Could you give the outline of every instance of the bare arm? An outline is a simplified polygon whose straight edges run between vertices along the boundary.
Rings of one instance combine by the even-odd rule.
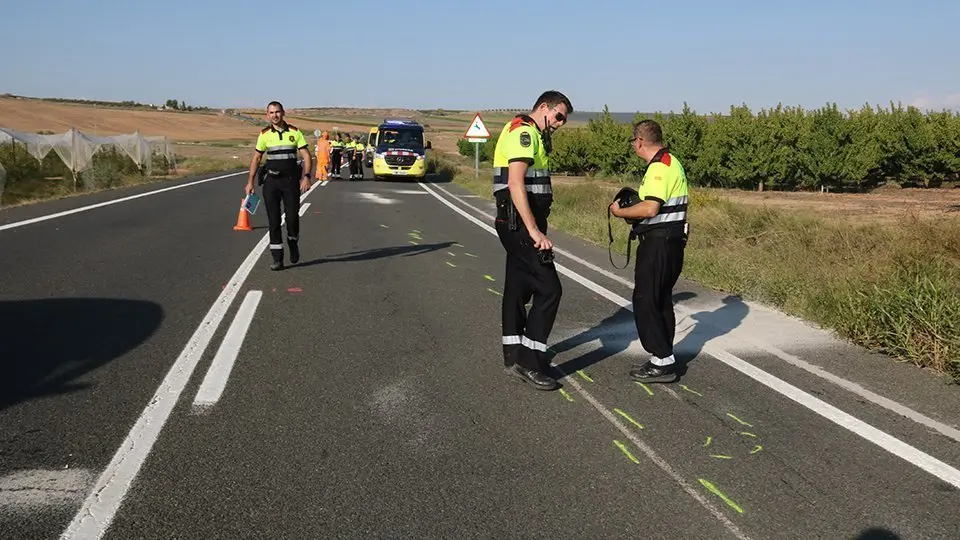
[[[254,189],[254,184],[257,172],[262,155],[259,151],[255,150],[252,156],[248,172],[248,181],[245,188],[246,193],[251,193]]]

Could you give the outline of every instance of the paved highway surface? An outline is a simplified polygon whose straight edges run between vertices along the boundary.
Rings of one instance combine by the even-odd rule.
[[[502,371],[499,322],[504,256],[491,227],[491,204],[449,183],[335,181],[315,185],[304,197],[300,264],[269,272],[264,210],[252,217],[254,232],[233,232],[244,180],[239,174],[195,178],[0,210],[0,538],[291,538],[345,537],[492,538],[956,538],[960,535],[960,391],[929,374],[837,341],[826,332],[757,305],[682,282],[676,290],[678,354],[686,370],[677,384],[642,386],[627,379],[630,363],[643,360],[629,308],[632,269],[613,270],[605,250],[553,231],[564,290],[559,316],[550,343],[563,391],[537,392]]]

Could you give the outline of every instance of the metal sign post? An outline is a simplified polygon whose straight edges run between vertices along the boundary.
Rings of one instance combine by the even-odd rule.
[[[470,126],[464,135],[468,141],[475,143],[475,178],[479,178],[479,149],[480,143],[485,143],[490,138],[490,134],[486,128],[479,113],[476,113],[474,118]]]

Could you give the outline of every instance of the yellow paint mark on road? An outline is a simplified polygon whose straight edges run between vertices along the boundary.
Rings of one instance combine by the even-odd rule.
[[[721,459],[732,459],[732,457],[730,456],[719,454],[712,454],[709,456],[714,458]]]
[[[412,240],[408,242],[411,244],[414,245],[419,245],[418,242]]]
[[[699,477],[699,482],[709,491],[717,496],[729,506],[739,513],[744,513],[744,510],[735,502],[717,488],[714,484],[707,480]]]
[[[389,228],[388,226],[384,224],[380,224],[380,227],[388,229]]]
[[[644,425],[640,424],[633,419],[625,412],[615,407],[614,411],[621,416],[631,423],[639,429],[644,430]]]
[[[712,437],[707,435],[705,443],[704,442],[703,447],[706,447],[710,445],[712,441]]]
[[[703,395],[698,392],[691,389],[685,385],[681,384],[682,385],[679,385],[682,389],[690,393],[703,397]]]
[[[748,427],[753,427],[752,425],[748,423],[734,415],[728,412],[727,415],[735,420],[739,423]]]
[[[744,436],[752,438],[756,438],[757,437],[755,434],[747,432],[739,432],[739,434]]]
[[[576,371],[581,377],[582,378],[588,382],[594,382],[592,378],[589,377],[586,373],[581,370]]]
[[[477,258],[477,255],[471,254],[473,253],[465,252],[464,251],[464,255],[475,258]]]
[[[655,395],[654,394],[650,388],[645,384],[637,381],[634,383],[640,386],[651,396]]]
[[[569,402],[573,402],[574,400],[563,388],[559,389],[559,393]]]
[[[462,244],[458,243],[454,243],[453,246],[461,248],[465,248],[464,247]]]
[[[756,445],[754,449],[750,452],[751,455],[756,453],[762,450],[763,448],[762,446],[758,445]]]
[[[497,281],[493,277],[489,275],[485,275],[484,277],[489,281],[493,282]]]
[[[417,229],[413,229],[410,231],[417,234],[421,234],[419,233],[423,232]]]
[[[502,296],[502,293],[491,288],[487,288],[488,291],[499,296]]]
[[[636,464],[640,463],[638,459],[632,455],[632,454],[626,446],[618,440],[613,440],[614,443],[629,459]]]
[[[456,267],[456,265],[455,264],[448,261],[445,261],[448,266],[452,267]]]
[[[448,251],[449,252],[445,252],[452,257],[453,257],[457,256],[453,253]]]

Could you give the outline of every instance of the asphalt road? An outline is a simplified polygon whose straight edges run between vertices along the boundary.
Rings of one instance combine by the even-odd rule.
[[[563,392],[536,392],[501,371],[499,313],[504,254],[490,227],[489,204],[450,184],[340,180],[316,185],[303,199],[300,264],[269,272],[264,211],[252,217],[254,232],[233,232],[244,178],[233,176],[204,182],[182,181],[0,211],[0,331],[3,343],[0,406],[0,538],[163,538],[423,537],[428,538],[956,538],[960,527],[960,431],[960,393],[932,375],[841,343],[827,333],[775,312],[683,282],[677,287],[677,352],[686,370],[679,384],[640,386],[626,378],[631,362],[644,359],[629,310],[631,270],[612,270],[604,250],[553,231],[565,293],[550,343]],[[27,220],[174,186],[179,188],[36,222]]]

